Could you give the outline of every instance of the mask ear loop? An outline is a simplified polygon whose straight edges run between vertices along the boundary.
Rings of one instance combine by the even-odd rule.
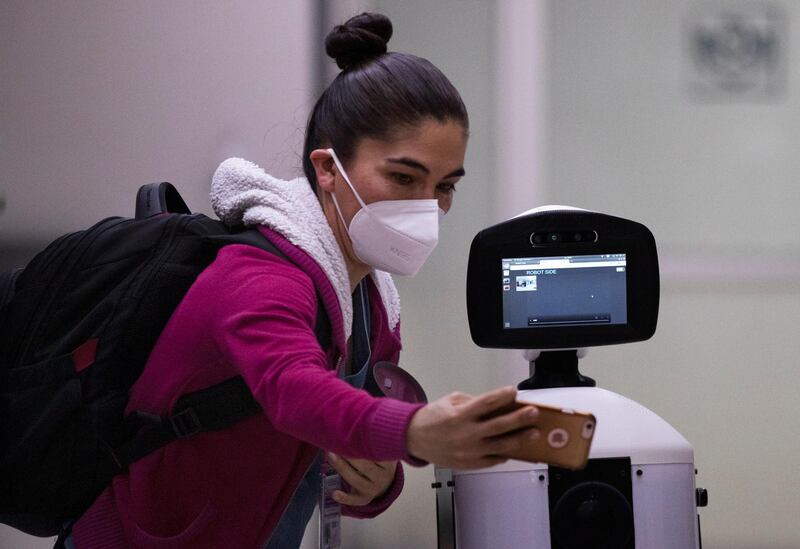
[[[366,204],[365,204],[353,185],[336,154],[334,150],[331,148],[327,149],[335,163],[340,173],[348,185],[351,189],[354,195],[363,209],[368,209]]]
[[[350,188],[363,210],[368,211],[368,208],[359,195],[352,184],[338,157],[333,149],[330,148],[326,150],[331,156],[340,173]],[[349,230],[349,226],[345,221],[336,197],[335,193],[330,193],[339,217],[343,225]]]
[[[353,196],[355,196],[362,208],[367,209],[367,206],[361,198],[356,189],[353,185],[353,183],[347,175],[347,171],[344,171],[344,167],[333,149],[327,149],[328,152],[331,153],[331,157],[339,170],[339,172],[347,183],[351,191],[353,191]]]

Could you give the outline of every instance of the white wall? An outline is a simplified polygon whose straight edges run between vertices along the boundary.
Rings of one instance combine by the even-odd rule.
[[[556,0],[548,2],[549,73],[547,198],[550,202],[571,204],[640,220],[651,228],[658,242],[662,271],[662,302],[657,333],[649,342],[590,351],[584,370],[603,386],[633,398],[653,409],[680,430],[695,447],[699,486],[709,489],[709,507],[701,510],[704,546],[731,549],[800,547],[796,519],[800,514],[800,476],[797,472],[800,419],[794,411],[800,389],[800,343],[796,328],[800,322],[800,229],[797,219],[800,191],[796,181],[800,168],[800,94],[797,69],[800,45],[789,33],[800,27],[800,6],[793,2],[639,2]],[[700,21],[729,11],[763,21],[769,8],[774,13],[781,54],[776,59],[777,93],[716,94],[688,56],[689,31]],[[763,84],[757,63],[746,75]]]
[[[5,196],[5,210],[0,215],[0,246],[46,241],[63,232],[80,228],[103,215],[132,215],[136,189],[143,183],[165,180],[175,183],[193,210],[208,211],[208,188],[211,174],[221,160],[235,154],[267,165],[277,175],[296,174],[301,164],[299,152],[313,90],[315,66],[311,51],[314,16],[311,0],[296,2],[201,1],[63,2],[9,0],[0,4],[0,195]]]

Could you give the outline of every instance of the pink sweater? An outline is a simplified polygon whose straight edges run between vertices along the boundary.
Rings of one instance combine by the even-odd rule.
[[[223,431],[201,434],[172,443],[132,465],[128,474],[118,476],[74,526],[73,537],[77,549],[152,548],[258,548],[268,539],[319,447],[348,457],[415,462],[406,449],[406,427],[420,405],[383,398],[375,398],[337,378],[335,366],[342,363],[346,347],[342,314],[332,285],[318,265],[307,254],[273,231],[261,229],[295,264],[258,249],[243,245],[228,245],[196,281],[170,319],[132,392],[128,410],[144,410],[165,414],[181,395],[217,383],[237,374],[242,375],[265,412]],[[396,361],[400,350],[399,331],[390,329],[378,290],[370,283],[373,328],[372,359]],[[332,347],[326,357],[313,332],[317,305],[315,288],[320,294],[332,326]],[[400,466],[393,485],[381,499],[364,507],[343,509],[350,516],[369,517],[380,513],[398,496],[403,484]]]

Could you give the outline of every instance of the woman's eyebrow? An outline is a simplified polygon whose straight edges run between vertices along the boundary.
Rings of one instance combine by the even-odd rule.
[[[445,180],[446,179],[454,177],[463,177],[465,174],[465,170],[462,166],[461,168],[457,169],[445,176]]]
[[[430,174],[430,170],[423,164],[410,158],[404,157],[398,158],[387,158],[386,161],[390,163],[395,163],[404,165],[408,167],[422,171],[426,174]],[[463,167],[458,169],[445,176],[445,179],[453,177],[461,177],[465,175],[465,171]]]
[[[423,164],[417,161],[410,158],[404,157],[400,157],[398,158],[386,158],[386,162],[401,164],[414,169],[420,170],[426,174],[430,174],[430,170]]]

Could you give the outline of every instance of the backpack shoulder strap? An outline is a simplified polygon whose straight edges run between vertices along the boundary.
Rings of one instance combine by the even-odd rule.
[[[125,470],[133,463],[160,448],[179,438],[186,438],[201,432],[209,432],[225,429],[263,410],[255,399],[241,376],[236,376],[213,386],[180,397],[171,415],[167,418],[143,412],[134,412],[125,419],[140,428],[139,432],[130,442],[112,451],[120,473]]]
[[[144,185],[137,191],[135,214],[135,219],[143,219],[157,215],[168,213],[172,213],[191,214],[190,210],[176,188],[170,182],[161,182]]]

